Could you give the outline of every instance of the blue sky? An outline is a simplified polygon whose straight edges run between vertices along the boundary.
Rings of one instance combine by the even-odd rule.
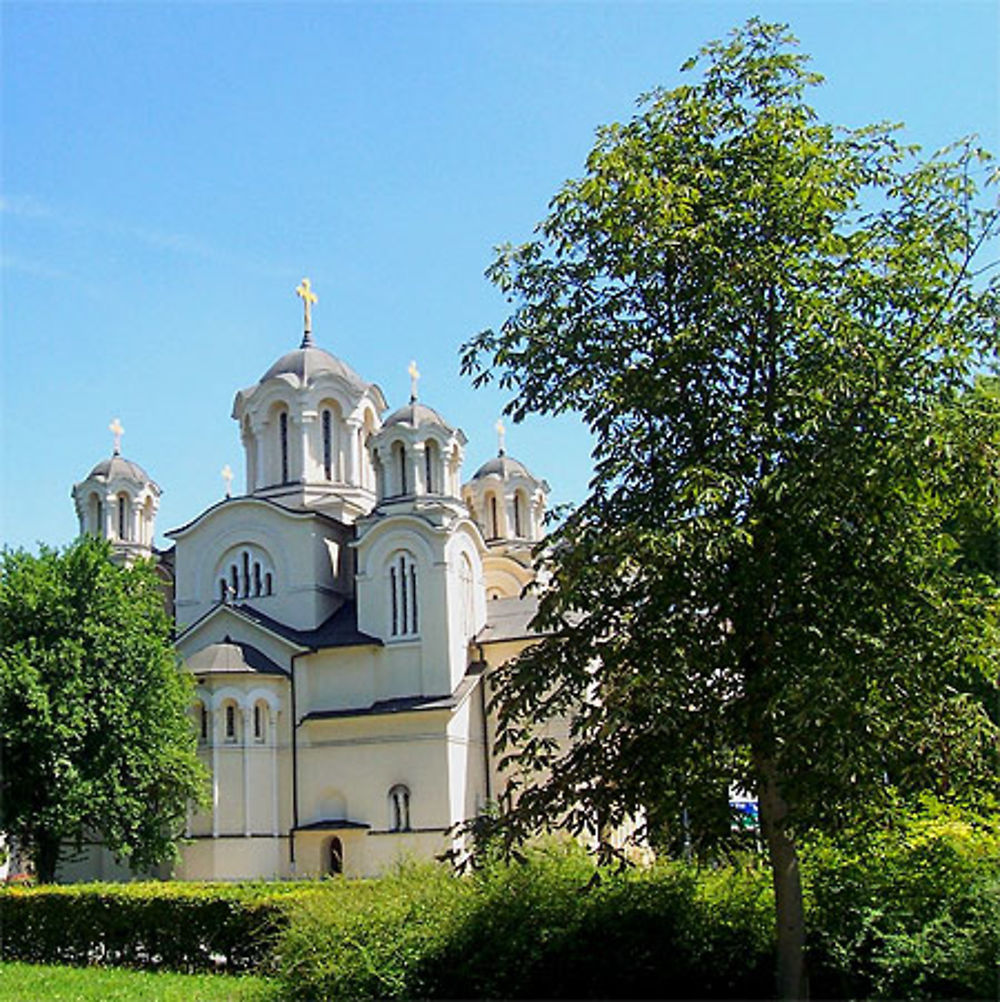
[[[316,341],[382,387],[392,408],[406,401],[410,358],[422,369],[421,398],[467,432],[466,478],[495,451],[499,393],[473,390],[457,371],[461,342],[504,317],[504,302],[482,276],[497,243],[527,239],[563,180],[580,174],[597,125],[630,117],[637,95],[657,84],[675,85],[683,59],[754,14],[789,23],[827,82],[812,98],[822,117],[851,126],[884,119],[906,122],[908,138],[930,150],[971,131],[1000,151],[1000,5],[992,0],[877,2],[689,3],[1,3],[2,366],[0,408],[0,541],[9,545],[66,544],[77,532],[69,488],[111,451],[110,420],[122,418],[124,455],[143,465],[164,489],[157,535],[188,520],[222,495],[221,467],[229,462],[242,482],[242,452],[230,409],[235,391],[251,384],[301,337],[301,307],[292,290],[307,275],[320,298],[313,315]],[[551,483],[555,502],[582,498],[590,472],[588,436],[573,418],[519,425],[507,433],[508,450]]]

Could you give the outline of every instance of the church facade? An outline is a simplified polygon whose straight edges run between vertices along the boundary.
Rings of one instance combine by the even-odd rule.
[[[390,412],[382,391],[312,341],[310,306],[315,299],[305,279],[297,291],[305,303],[305,332],[300,345],[275,361],[254,385],[236,393],[232,411],[245,453],[246,486],[167,534],[173,545],[163,553],[152,548],[160,489],[139,466],[121,457],[117,426],[115,452],[72,489],[81,529],[108,537],[123,560],[152,555],[172,590],[177,652],[196,683],[192,722],[212,785],[211,807],[190,816],[177,877],[189,879],[226,879],[326,874],[375,875],[403,857],[431,858],[454,846],[453,826],[476,815],[496,796],[502,777],[491,751],[493,731],[486,689],[490,669],[515,655],[529,640],[534,601],[523,592],[534,576],[531,549],[540,537],[548,487],[503,450],[463,483],[464,433],[418,399],[415,365],[410,401]],[[96,850],[69,875],[114,877],[114,867]]]

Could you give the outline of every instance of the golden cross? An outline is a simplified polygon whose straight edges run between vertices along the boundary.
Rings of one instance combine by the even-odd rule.
[[[227,463],[221,470],[221,475],[226,485],[225,491],[225,495],[228,499],[231,495],[231,487],[234,476],[230,467]]]
[[[498,435],[499,447],[499,455],[504,455],[505,451],[505,428],[502,419],[498,419],[494,427]]]
[[[304,277],[295,291],[298,296],[303,300],[304,308],[304,332],[307,337],[311,334],[311,304],[318,302],[318,297],[312,292],[310,280]]]
[[[417,400],[417,387],[420,376],[416,361],[412,360],[408,368],[408,373],[411,378],[411,404]]]
[[[119,418],[115,417],[109,426],[109,430],[114,434],[114,454],[119,456],[121,448],[121,437],[124,431]]]

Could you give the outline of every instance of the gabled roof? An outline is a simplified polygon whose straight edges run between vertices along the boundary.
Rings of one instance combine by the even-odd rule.
[[[301,630],[286,625],[244,603],[228,606],[233,610],[258,625],[299,646],[314,649],[370,645],[383,646],[382,640],[359,631],[357,625],[357,608],[354,600],[346,600],[342,606],[315,629]]]
[[[223,642],[210,645],[196,652],[186,659],[186,666],[191,673],[199,675],[240,674],[260,674],[288,676],[288,672],[265,654],[250,644],[233,640],[227,636]]]
[[[239,496],[223,498],[180,527],[168,531],[163,535],[172,539],[186,533],[199,523],[225,506],[249,503],[268,506],[285,515],[299,519],[317,519],[343,528],[343,523],[322,512],[298,507],[290,507],[279,503],[271,498],[254,495],[243,495]]]
[[[401,697],[377,701],[366,707],[311,711],[302,717],[302,721],[324,720],[363,717],[438,710],[449,710],[457,708],[466,698],[475,686],[483,672],[484,665],[480,663],[472,664],[454,692],[448,695],[425,696],[421,695]]]
[[[521,597],[510,597],[490,600],[487,604],[487,623],[475,637],[476,643],[486,643],[533,638],[537,638],[541,635],[528,627],[538,610],[538,598],[534,594]]]

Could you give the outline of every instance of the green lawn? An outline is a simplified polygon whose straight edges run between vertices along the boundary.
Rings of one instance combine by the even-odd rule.
[[[173,973],[152,973],[119,969],[79,968],[11,963],[0,963],[0,1002],[134,1002],[260,1002],[276,1002],[277,995],[273,987],[264,979],[251,977],[228,977],[221,975],[189,975]]]

